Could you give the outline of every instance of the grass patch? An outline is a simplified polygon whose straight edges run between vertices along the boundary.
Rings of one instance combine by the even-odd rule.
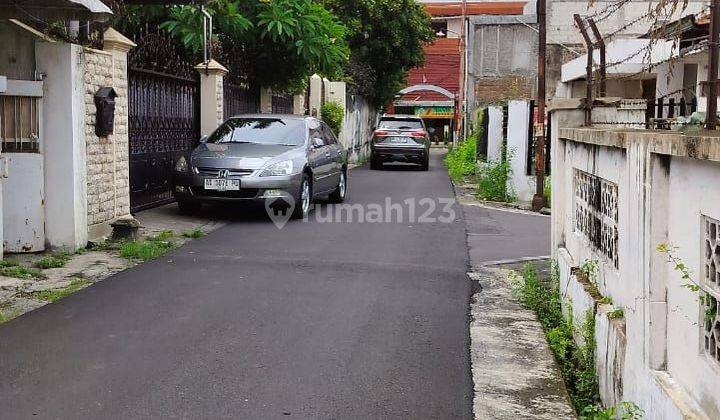
[[[187,231],[182,233],[182,236],[187,238],[196,239],[204,236],[205,234],[202,230],[198,229],[194,229],[194,230]]]
[[[0,276],[10,277],[14,278],[25,279],[42,278],[43,276],[40,270],[33,268],[24,266],[12,261],[2,260],[0,266]]]
[[[508,185],[508,180],[511,180],[512,172],[510,161],[512,160],[513,152],[509,150],[502,158],[488,161],[478,166],[477,179],[478,186],[477,191],[478,197],[483,200],[505,202],[515,202],[517,198],[513,188]]]
[[[474,175],[476,171],[476,163],[477,159],[476,152],[476,140],[475,136],[471,135],[456,146],[451,148],[445,157],[444,162],[448,169],[450,177],[456,182],[461,182],[466,177]]]
[[[49,302],[54,302],[61,299],[66,297],[88,286],[91,282],[87,280],[83,279],[73,279],[69,285],[63,288],[50,290],[40,291],[34,292],[33,295],[37,299]]]
[[[592,311],[587,311],[581,328],[578,332],[582,337],[583,345],[577,345],[573,339],[574,329],[573,319],[566,320],[562,314],[561,299],[559,292],[559,271],[557,266],[553,266],[553,274],[549,280],[541,280],[532,265],[528,263],[524,267],[522,279],[518,276],[514,282],[514,292],[522,306],[535,312],[545,332],[548,343],[558,363],[573,406],[577,413],[583,413],[587,407],[599,407],[600,402],[597,373],[595,369],[595,346],[594,315]]]
[[[20,315],[20,311],[18,309],[14,309],[8,314],[0,310],[0,324],[2,324],[11,320],[19,316]]]
[[[159,257],[177,246],[175,242],[170,239],[175,235],[172,231],[164,231],[153,237],[148,238],[145,240],[125,242],[120,247],[120,255],[126,259],[135,260],[140,260],[144,261],[154,259]]]
[[[58,254],[47,256],[43,258],[36,262],[37,266],[42,269],[59,268],[64,267],[70,259],[70,255],[66,253]]]

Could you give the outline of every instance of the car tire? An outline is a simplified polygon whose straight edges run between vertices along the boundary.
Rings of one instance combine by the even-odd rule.
[[[344,202],[346,196],[347,190],[347,172],[344,168],[340,174],[340,179],[337,187],[333,192],[329,194],[329,199],[331,203],[340,203]]]
[[[202,203],[196,201],[180,200],[177,203],[180,213],[185,214],[193,214],[199,212],[202,206]]]
[[[304,173],[301,183],[299,191],[297,197],[298,197],[292,216],[293,219],[302,219],[306,217],[309,213],[312,202],[312,186],[309,175]]]
[[[371,154],[370,163],[370,169],[373,170],[377,170],[381,169],[382,165],[377,158],[372,155]]]

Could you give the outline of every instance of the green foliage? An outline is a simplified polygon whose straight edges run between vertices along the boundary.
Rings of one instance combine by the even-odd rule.
[[[144,240],[127,242],[122,244],[120,248],[120,255],[126,259],[143,261],[157,258],[176,247],[176,243],[171,240],[174,235],[172,231],[164,231],[157,235]]]
[[[587,280],[594,283],[597,279],[599,272],[599,264],[597,260],[592,259],[588,259],[583,262],[579,268],[580,273],[581,273],[585,276]]]
[[[567,320],[563,316],[559,291],[559,271],[557,265],[553,264],[552,277],[548,280],[539,279],[533,266],[529,263],[525,265],[522,279],[514,283],[514,293],[523,307],[534,310],[545,332],[548,343],[558,363],[573,405],[577,412],[583,412],[585,407],[598,405],[599,401],[599,395],[597,374],[595,370],[595,346],[594,315],[592,311],[587,311],[581,330],[578,332],[582,338],[583,345],[577,345],[574,340],[574,324],[572,318]]]
[[[42,278],[43,276],[41,272],[37,269],[24,266],[16,262],[7,260],[0,260],[0,276],[10,277],[14,278],[25,279]]]
[[[53,255],[47,256],[37,261],[37,266],[43,269],[57,268],[64,267],[70,259],[70,255],[66,253],[61,253]]]
[[[612,305],[613,303],[613,299],[609,296],[603,296],[601,300],[600,301],[601,304],[607,304]]]
[[[322,120],[326,122],[337,136],[341,131],[344,118],[345,111],[343,106],[337,103],[332,101],[328,101],[322,105],[321,110],[321,114]]]
[[[423,4],[409,0],[321,0],[322,4],[340,18],[348,29],[348,41],[351,52],[351,60],[345,68],[346,79],[352,92],[365,96],[376,106],[382,106],[392,99],[399,90],[405,87],[407,72],[411,69],[423,65],[425,59],[423,46],[434,40],[435,36],[430,24],[430,18]]]
[[[91,283],[90,281],[83,279],[78,278],[71,281],[69,285],[63,288],[57,289],[34,292],[33,296],[40,300],[50,302],[54,302],[70,295],[84,288]]]
[[[512,187],[508,182],[512,175],[512,170],[510,162],[515,152],[510,151],[505,154],[506,156],[499,159],[491,159],[479,165],[477,175],[478,188],[477,193],[480,198],[484,200],[507,202],[515,202],[517,198]]]
[[[700,292],[700,285],[692,279],[692,275],[690,270],[685,263],[681,260],[677,254],[677,247],[675,247],[665,243],[661,243],[656,248],[658,252],[666,255],[668,261],[681,276],[684,282],[682,286],[694,292]]]
[[[205,234],[202,230],[198,229],[194,229],[189,231],[183,232],[182,236],[186,237],[187,238],[196,239],[201,237],[205,235]]]
[[[643,418],[644,413],[642,409],[632,402],[621,402],[620,404],[607,408],[603,408],[599,405],[591,405],[584,408],[580,415],[580,420],[639,420]]]
[[[445,157],[444,161],[448,169],[450,177],[456,182],[462,182],[464,178],[475,174],[476,170],[476,142],[473,136],[470,136],[460,143],[455,147],[451,148]]]
[[[340,77],[349,58],[350,51],[346,41],[347,29],[338,18],[318,2],[310,0],[208,0],[204,7],[213,17],[213,36],[210,41],[213,57],[230,69],[230,77],[236,82],[271,87],[278,91],[294,91],[301,87],[308,76],[314,73],[320,73],[328,77]],[[202,61],[203,39],[203,16],[196,5],[176,5],[172,6],[126,6],[116,16],[115,26],[128,28],[130,33],[136,32],[143,27],[157,25],[172,34],[185,49],[186,60]]]
[[[624,310],[621,308],[617,308],[619,309],[616,309],[607,313],[607,317],[610,319],[616,319],[623,318],[624,316]]]
[[[356,164],[359,166],[362,166],[366,164],[367,162],[367,157],[364,153],[358,155]]]
[[[551,208],[551,200],[552,196],[551,192],[552,190],[552,186],[551,177],[547,175],[544,179],[543,192],[546,202],[546,206]]]

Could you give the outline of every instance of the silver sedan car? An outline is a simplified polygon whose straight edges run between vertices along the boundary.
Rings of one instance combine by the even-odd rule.
[[[347,153],[327,124],[313,117],[287,115],[254,114],[231,117],[208,136],[203,138],[200,145],[188,156],[182,156],[176,161],[173,179],[173,193],[181,211],[197,211],[203,202],[219,201],[238,202],[276,200],[280,197],[291,197],[294,202],[293,217],[302,218],[308,214],[312,201],[318,197],[328,195],[331,202],[343,202],[347,192]]]

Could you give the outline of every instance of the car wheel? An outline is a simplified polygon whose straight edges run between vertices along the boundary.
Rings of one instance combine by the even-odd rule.
[[[424,171],[428,171],[429,169],[429,157],[425,159],[421,166],[421,170]]]
[[[306,217],[309,213],[312,200],[312,188],[308,174],[304,174],[302,180],[298,197],[298,201],[294,209],[292,217],[295,219],[302,219]]]
[[[343,169],[340,174],[340,179],[338,185],[334,191],[329,195],[329,200],[333,203],[341,203],[345,200],[347,189],[347,171]]]
[[[380,170],[382,165],[377,158],[372,155],[371,154],[370,162],[370,166],[371,170]]]
[[[202,203],[195,201],[181,200],[177,202],[177,204],[180,212],[184,214],[191,214],[196,213],[202,208]]]

